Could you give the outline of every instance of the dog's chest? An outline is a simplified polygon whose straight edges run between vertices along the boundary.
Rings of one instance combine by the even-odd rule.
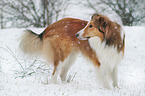
[[[123,53],[122,52],[118,53],[117,48],[116,48],[113,46],[109,46],[105,45],[105,42],[101,42],[100,39],[101,38],[95,37],[91,38],[89,40],[90,45],[92,48],[96,53],[98,57],[99,61],[101,64],[101,66],[104,66],[109,68],[110,70],[110,68],[113,69],[119,62],[120,64],[120,60],[121,61],[123,57]]]

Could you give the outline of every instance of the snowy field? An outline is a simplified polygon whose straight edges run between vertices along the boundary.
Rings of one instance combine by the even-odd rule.
[[[19,50],[19,47],[20,37],[23,32],[24,29],[8,29],[0,30],[0,96],[145,96],[145,27],[141,27],[139,26],[137,27],[123,27],[126,35],[126,42],[125,57],[121,64],[119,66],[119,74],[118,72],[119,80],[119,88],[111,89],[112,90],[107,90],[101,87],[97,81],[97,77],[95,77],[95,73],[93,69],[93,66],[86,60],[80,55],[75,63],[70,70],[68,75],[67,82],[63,82],[63,83],[59,80],[58,84],[46,84],[48,85],[43,84],[43,80],[44,81],[46,77],[50,78],[53,68],[51,65],[45,66],[45,63],[43,59],[38,57],[36,58],[28,57]],[[44,28],[40,29],[36,29],[32,28],[33,31],[38,33],[43,32]]]

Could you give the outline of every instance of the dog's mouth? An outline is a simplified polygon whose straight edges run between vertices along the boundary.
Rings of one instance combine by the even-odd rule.
[[[91,37],[86,37],[84,38],[80,36],[76,38],[78,38],[78,39],[83,40],[87,40]]]
[[[88,39],[91,37],[86,37]]]

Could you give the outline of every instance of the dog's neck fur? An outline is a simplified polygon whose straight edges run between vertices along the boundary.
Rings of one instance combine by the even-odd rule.
[[[110,68],[113,69],[116,65],[117,64],[123,59],[123,52],[119,52],[119,54],[117,48],[113,46],[109,46],[105,44],[107,43],[104,41],[102,43],[99,37],[92,37],[94,38],[90,38],[89,41],[90,45],[94,51],[95,51],[97,56],[98,56],[99,60],[99,61],[101,64],[101,66],[105,66],[110,69]]]

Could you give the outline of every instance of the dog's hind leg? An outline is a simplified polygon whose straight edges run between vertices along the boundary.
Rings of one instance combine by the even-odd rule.
[[[60,77],[62,81],[65,81],[66,79],[67,74],[69,70],[74,63],[78,55],[78,52],[72,52],[68,58],[67,59],[67,60],[63,66],[61,70]]]
[[[44,81],[42,81],[43,84],[56,83],[57,83],[57,78],[60,70],[60,66],[58,64],[60,63],[57,61],[55,61],[54,66],[54,68],[51,78],[48,80],[47,76]]]
[[[54,63],[54,68],[51,79],[49,82],[52,83],[57,83],[57,79],[59,74],[60,68],[61,70],[61,65],[59,61],[57,59]]]

